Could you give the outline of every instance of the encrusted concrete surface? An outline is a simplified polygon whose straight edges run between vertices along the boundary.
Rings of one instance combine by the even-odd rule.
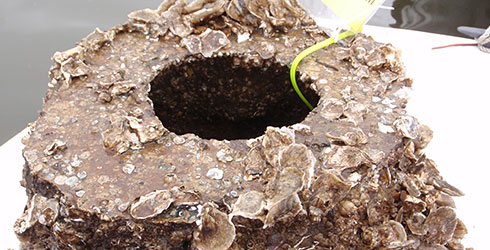
[[[24,215],[16,222],[15,229],[25,248],[90,248],[133,247],[172,249],[306,249],[310,248],[325,249],[403,248],[408,249],[464,249],[460,242],[466,231],[464,224],[455,216],[453,196],[463,195],[460,191],[443,180],[434,163],[422,152],[432,137],[432,131],[404,111],[411,82],[405,75],[397,50],[391,45],[378,43],[361,34],[349,39],[347,47],[333,45],[306,58],[299,67],[300,88],[317,107],[310,113],[295,95],[288,81],[289,65],[300,51],[327,37],[295,1],[195,1],[190,4],[180,1],[164,1],[157,10],[146,9],[130,13],[128,22],[106,31],[97,30],[79,42],[78,47],[53,55],[54,66],[50,70],[51,78],[42,113],[23,140],[26,147],[23,152],[26,161],[23,184],[27,190],[29,200]]]

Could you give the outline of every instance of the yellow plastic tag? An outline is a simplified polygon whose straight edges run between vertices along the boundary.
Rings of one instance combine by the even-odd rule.
[[[350,29],[335,36],[333,36],[302,51],[293,61],[290,70],[290,77],[293,88],[301,99],[311,111],[313,107],[303,95],[297,85],[296,78],[296,70],[303,58],[316,51],[332,44],[340,40],[354,35],[358,32],[361,32],[364,24],[374,13],[385,0],[322,0],[336,16],[335,19],[339,18],[350,26]]]
[[[336,15],[348,23],[352,30],[357,32],[361,32],[363,25],[371,16],[377,9],[377,6],[381,4],[384,0],[322,0]]]

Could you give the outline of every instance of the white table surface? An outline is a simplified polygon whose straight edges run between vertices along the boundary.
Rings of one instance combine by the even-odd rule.
[[[473,247],[477,249],[490,249],[488,241],[490,220],[488,195],[490,180],[490,162],[487,158],[490,154],[490,135],[489,131],[490,99],[490,54],[483,53],[476,46],[468,47],[456,47],[434,50],[430,48],[438,46],[457,43],[473,43],[474,40],[422,32],[374,27],[369,26],[363,31],[373,36],[376,40],[391,43],[403,51],[402,59],[406,66],[408,75],[414,79],[412,94],[407,106],[407,112],[417,118],[420,122],[429,126],[434,132],[434,137],[425,150],[427,156],[435,161],[443,177],[450,183],[464,192],[465,196],[455,198],[457,215],[464,222],[468,229],[468,233],[463,242],[466,247]]]
[[[473,47],[459,47],[436,50],[431,50],[432,47],[455,43],[471,43],[473,40],[421,32],[367,26],[364,32],[373,36],[376,40],[391,43],[403,51],[402,58],[407,68],[407,72],[414,80],[411,98],[407,107],[408,113],[418,118],[420,122],[430,126],[434,132],[434,137],[426,150],[427,155],[436,162],[442,175],[447,181],[465,192],[465,197],[456,197],[457,215],[466,225],[469,232],[464,241],[465,245],[477,249],[488,249],[487,239],[490,232],[487,228],[490,222],[487,204],[489,185],[490,164],[487,158],[490,154],[489,146],[490,138],[488,119],[490,104],[490,54],[486,54]],[[0,208],[0,234],[3,238],[0,242],[0,249],[12,248],[17,250],[19,243],[12,230],[15,219],[21,215],[26,202],[25,190],[19,184],[24,161],[21,155],[22,145],[19,141],[26,130],[23,131],[0,147],[0,156],[3,170],[0,175],[1,196],[5,202]]]

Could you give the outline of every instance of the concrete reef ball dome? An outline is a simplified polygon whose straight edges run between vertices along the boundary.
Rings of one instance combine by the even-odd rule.
[[[23,139],[25,164],[22,185],[26,188],[29,199],[23,215],[14,225],[23,249],[103,249],[116,248],[173,249],[464,249],[460,241],[466,233],[465,225],[455,216],[453,197],[463,194],[442,179],[433,161],[427,158],[423,151],[433,135],[431,130],[406,113],[407,93],[413,82],[405,74],[396,49],[360,34],[346,40],[347,46],[332,45],[309,56],[300,64],[297,74],[300,89],[315,107],[311,113],[294,92],[289,80],[290,64],[300,51],[328,37],[296,1],[281,0],[261,1],[198,0],[191,2],[163,1],[157,10],[145,9],[129,13],[129,20],[106,31],[97,29],[79,42],[75,48],[54,54],[49,85],[40,117],[30,125],[30,133]]]

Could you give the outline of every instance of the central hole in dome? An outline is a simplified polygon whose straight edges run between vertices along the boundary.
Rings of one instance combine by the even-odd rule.
[[[254,138],[263,134],[267,126],[281,127],[301,122],[308,115],[309,110],[293,90],[289,77],[289,68],[271,60],[248,60],[235,56],[225,56],[212,58],[190,57],[177,64],[173,64],[163,69],[161,73],[152,81],[149,96],[153,102],[155,112],[165,127],[176,134],[193,133],[205,139],[229,140]],[[304,82],[298,81],[298,85],[307,99],[315,106],[320,98],[309,86],[311,81]]]

